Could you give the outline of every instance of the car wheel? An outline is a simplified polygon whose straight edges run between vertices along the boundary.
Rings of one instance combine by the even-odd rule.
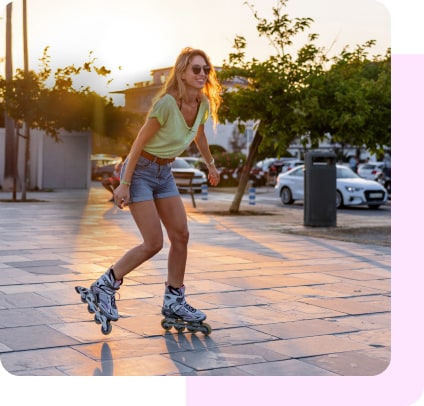
[[[337,190],[336,193],[336,208],[338,209],[343,207],[344,205],[342,194]]]
[[[283,188],[280,195],[282,203],[286,205],[291,204],[294,202],[291,191],[288,187],[283,187]]]

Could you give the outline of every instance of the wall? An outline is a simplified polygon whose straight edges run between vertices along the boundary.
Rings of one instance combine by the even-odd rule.
[[[88,189],[91,184],[91,164],[90,160],[91,150],[91,133],[73,133],[62,131],[60,133],[61,142],[57,143],[43,132],[38,130],[31,130],[30,157],[30,189]],[[3,185],[4,177],[5,155],[5,132],[4,128],[0,128],[0,185]],[[25,144],[21,137],[19,144],[19,162],[18,166],[19,178],[23,179],[24,156]]]

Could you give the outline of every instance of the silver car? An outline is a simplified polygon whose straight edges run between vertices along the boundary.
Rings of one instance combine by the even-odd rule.
[[[207,184],[207,178],[205,173],[195,168],[191,165],[184,159],[178,156],[173,163],[172,161],[171,168],[178,185],[183,185],[189,182],[187,179],[178,179],[178,173],[185,172],[190,172],[194,174],[192,181],[192,187],[194,191],[199,193],[201,192],[201,188],[203,184]]]

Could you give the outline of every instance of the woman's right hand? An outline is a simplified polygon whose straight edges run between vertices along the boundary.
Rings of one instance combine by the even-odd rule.
[[[120,209],[124,209],[124,207],[128,205],[130,199],[129,186],[130,185],[122,184],[122,183],[114,190],[113,195],[114,193],[114,199],[115,203]]]

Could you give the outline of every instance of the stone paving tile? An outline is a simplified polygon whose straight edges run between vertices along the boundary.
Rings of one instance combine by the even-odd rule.
[[[75,350],[89,358],[96,361],[106,361],[129,358],[142,357],[149,355],[166,354],[170,352],[181,351],[178,345],[174,341],[163,336],[157,337],[140,338],[142,337],[129,338],[125,340],[110,340],[106,342],[95,342],[88,344],[84,344],[73,347]]]
[[[332,334],[349,333],[358,331],[357,328],[346,325],[342,325],[336,321],[332,321],[319,319],[314,319],[310,320],[304,320],[291,322],[271,324],[255,326],[254,329],[279,338],[284,339],[290,339],[303,337],[307,337]]]
[[[47,299],[35,293],[30,292],[26,292],[22,293],[20,292],[18,293],[0,294],[0,308],[8,309],[19,308],[25,308],[32,307],[30,308],[45,306],[51,303]]]
[[[72,345],[78,343],[76,340],[48,326],[42,325],[37,326],[25,327],[6,328],[0,329],[0,342],[15,351],[27,350],[41,348],[46,348]]]
[[[288,359],[289,357],[283,355],[269,350],[263,347],[259,344],[248,344],[246,345],[234,345],[222,347],[215,347],[199,351],[181,352],[171,353],[167,356],[174,361],[185,365],[197,371],[231,367],[249,364],[253,364],[272,361]]]
[[[218,368],[210,370],[196,371],[191,371],[188,373],[181,374],[187,376],[227,376],[225,377],[232,376],[245,376],[250,375],[250,374],[238,367],[230,367],[226,368]]]
[[[51,323],[57,323],[61,321],[61,319],[53,314],[51,314],[48,312],[44,312],[42,308],[31,309],[30,307],[26,309],[14,309],[0,310],[0,328],[8,328],[29,326],[50,324]]]
[[[346,315],[340,312],[329,309],[319,306],[312,305],[307,303],[303,303],[303,298],[302,300],[279,303],[273,304],[268,307],[274,312],[278,312],[278,321],[288,321],[301,320],[315,318],[325,318],[341,316]]]
[[[370,348],[369,346],[359,343],[355,343],[348,339],[343,338],[330,335],[318,336],[292,339],[288,340],[276,340],[261,344],[266,348],[287,355],[293,358],[307,357],[319,355],[331,354],[341,352],[360,350],[366,350]]]
[[[289,360],[256,364],[241,366],[238,368],[250,375],[259,376],[331,376],[338,375],[318,366],[315,366],[296,359],[289,359]],[[282,395],[282,399],[284,399],[284,395]]]
[[[58,368],[53,367],[51,368],[44,368],[38,369],[40,368],[32,369],[26,369],[22,371],[18,371],[12,375],[19,376],[66,376],[66,374],[58,369]]]
[[[27,371],[36,370],[42,370],[48,368],[59,368],[68,366],[72,366],[75,364],[82,364],[92,361],[79,351],[68,347],[62,348],[49,348],[10,353],[1,354],[1,361],[4,368],[9,372],[14,374]],[[46,370],[46,375],[49,375],[48,370]]]
[[[60,323],[49,326],[53,328],[58,332],[68,337],[77,343],[77,342],[82,343],[101,341],[107,340],[108,336],[101,335],[101,326],[95,323],[93,319],[93,315],[87,315],[87,322],[65,323]],[[116,322],[112,322],[113,340],[121,340],[131,338],[135,338],[137,335],[121,328]]]
[[[350,352],[345,352],[306,358],[302,358],[302,362],[307,363],[344,376],[374,376],[383,372],[389,366],[389,362],[384,360],[368,356],[360,351],[348,351]]]
[[[391,347],[391,333],[390,329],[377,329],[379,330],[360,331],[342,335],[355,342],[362,343],[366,344],[372,347]]]
[[[187,374],[191,369],[163,355],[149,355],[142,357],[125,358],[114,360],[109,360],[98,362],[93,361],[91,365],[87,364],[80,365],[74,364],[73,366],[61,368],[65,374],[73,376],[87,376],[91,375],[102,376],[158,376]],[[140,389],[141,393],[140,396],[142,396],[142,389]]]
[[[216,305],[216,307],[236,307],[247,306],[264,305],[270,303],[270,298],[263,295],[257,295],[256,292],[258,291],[252,291],[247,295],[245,291],[236,291],[234,292],[222,292],[211,294],[212,293],[203,294],[199,295],[202,301]],[[281,301],[283,297],[287,298],[289,297],[282,294],[278,295],[276,291],[274,296],[280,296],[274,300]]]
[[[223,326],[244,326],[267,323],[275,323],[286,320],[289,315],[270,310],[270,306],[245,306],[229,309],[212,309],[208,311],[208,318],[213,329],[216,322],[224,323]]]
[[[376,289],[372,288],[367,285],[363,286],[356,284],[347,283],[341,279],[340,282],[331,283],[327,283],[322,285],[309,287],[312,290],[316,290],[321,289],[325,291],[329,292],[328,296],[333,297],[350,297],[362,295],[382,294],[381,290]],[[277,290],[284,291],[291,289],[286,287],[285,290],[280,288]]]
[[[358,300],[347,298],[316,299],[314,298],[305,298],[301,300],[302,302],[316,306],[341,312],[347,314],[366,314],[371,313],[384,312],[389,310],[386,305],[381,305],[377,303],[358,302]]]
[[[257,289],[274,288],[288,286],[298,286],[313,285],[317,283],[311,280],[303,279],[302,277],[290,276],[264,276],[262,277],[258,277],[234,278],[222,279],[221,282],[244,289]]]
[[[355,327],[359,330],[364,330],[364,331],[384,329],[385,328],[390,329],[391,323],[391,315],[389,311],[384,313],[367,314],[355,315],[351,315],[343,317],[338,318],[337,321],[341,324],[346,324]]]

